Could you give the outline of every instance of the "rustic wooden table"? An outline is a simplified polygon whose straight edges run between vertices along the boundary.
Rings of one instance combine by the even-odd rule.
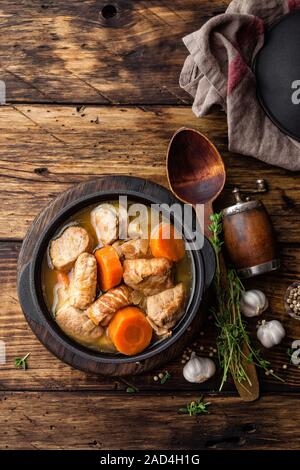
[[[227,149],[226,122],[224,115],[216,114],[199,120],[192,114],[190,98],[178,86],[179,73],[187,53],[181,41],[182,36],[198,28],[212,16],[224,12],[228,0],[113,0],[110,4],[104,0],[36,1],[0,0],[0,78],[6,82],[8,104],[0,107],[0,195],[0,290],[1,296],[0,339],[6,342],[7,364],[0,366],[0,396],[1,448],[10,449],[137,449],[195,449],[218,448],[243,449],[292,449],[300,446],[299,420],[300,370],[290,364],[285,371],[281,366],[289,361],[286,351],[293,339],[300,338],[300,325],[284,314],[283,297],[286,287],[299,276],[300,243],[299,234],[300,214],[298,176],[243,156],[230,154]],[[33,218],[58,194],[72,185],[105,174],[129,174],[145,177],[166,186],[165,158],[168,141],[175,130],[183,125],[193,127],[207,134],[217,145],[225,161],[228,175],[226,188],[219,205],[223,206],[230,201],[229,191],[238,183],[245,191],[253,189],[256,178],[266,177],[271,191],[263,197],[278,233],[282,257],[282,271],[252,281],[247,284],[263,289],[269,297],[271,307],[267,316],[284,320],[288,336],[281,345],[268,353],[273,369],[286,380],[283,385],[261,374],[262,398],[251,404],[241,402],[230,383],[222,393],[218,393],[218,380],[200,386],[188,384],[182,377],[181,357],[167,366],[172,378],[163,385],[154,382],[153,377],[158,371],[127,380],[140,390],[134,395],[126,394],[126,385],[118,379],[93,376],[72,369],[55,358],[38,342],[25,321],[16,295],[16,264],[22,241]],[[196,418],[177,414],[177,410],[204,392],[211,403],[210,414]],[[214,344],[213,328],[208,322],[199,343],[207,349]],[[27,372],[14,368],[14,357],[31,353]]]

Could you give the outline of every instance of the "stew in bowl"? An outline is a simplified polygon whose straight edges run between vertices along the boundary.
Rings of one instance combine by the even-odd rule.
[[[133,356],[162,341],[171,336],[174,328],[184,316],[192,287],[192,259],[185,242],[172,223],[160,213],[156,214],[156,223],[153,224],[153,209],[148,206],[144,212],[137,217],[133,211],[134,201],[128,203],[128,210],[125,216],[117,200],[107,200],[83,208],[69,218],[64,225],[60,227],[49,243],[42,265],[42,288],[45,302],[59,328],[72,340],[87,348],[102,354]]]

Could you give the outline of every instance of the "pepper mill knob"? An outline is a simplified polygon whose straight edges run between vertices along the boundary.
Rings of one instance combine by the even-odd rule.
[[[268,188],[267,183],[265,179],[257,179],[256,182],[256,192],[260,193],[267,192]]]
[[[235,187],[232,192],[233,196],[234,195],[236,202],[237,203],[242,203],[243,201],[241,195],[240,189],[237,187]]]

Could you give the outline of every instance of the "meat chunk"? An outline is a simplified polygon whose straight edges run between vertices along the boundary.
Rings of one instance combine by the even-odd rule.
[[[159,336],[168,336],[171,334],[171,330],[184,313],[185,293],[185,289],[183,283],[179,283],[174,287],[166,290],[158,294],[147,297],[147,318],[151,325]]]
[[[124,271],[123,277],[125,283],[134,289],[140,291],[146,296],[158,293],[173,286],[171,270],[172,266],[172,262],[164,258],[153,258],[149,259],[143,259],[125,260],[123,265]]]
[[[87,308],[95,299],[96,294],[97,278],[97,264],[96,259],[93,254],[86,253],[82,253],[77,259],[75,263],[74,271],[71,282],[70,287],[70,304],[75,307],[83,310]]]
[[[136,287],[140,293],[141,292],[144,296],[147,296],[158,293],[166,289],[173,287],[173,282],[172,275],[169,271],[168,273],[157,275],[153,275],[149,277],[143,281],[137,286]]]
[[[116,241],[113,245],[117,251],[120,257],[124,257],[126,259],[132,259],[145,258],[149,252],[149,241],[146,239],[138,239],[134,240],[130,240],[123,243],[117,243],[120,241]]]
[[[57,311],[65,305],[69,300],[69,289],[66,285],[59,283],[57,283],[54,287],[53,295],[52,313],[55,315]]]
[[[137,217],[130,222],[128,226],[128,237],[131,239],[136,239],[143,238],[143,228],[138,217]]]
[[[91,222],[96,232],[97,238],[99,243],[106,245],[110,244],[115,241],[118,237],[118,213],[114,206],[108,203],[104,203],[96,207],[91,213]]]
[[[112,245],[113,247],[116,251],[119,257],[119,258],[123,257],[123,255],[121,247],[124,243],[124,240],[121,240],[119,239],[115,241]]]
[[[107,326],[111,320],[116,311],[124,307],[128,306],[131,302],[131,289],[124,285],[108,290],[105,294],[102,295],[85,311],[94,324],[98,325]]]
[[[77,226],[69,226],[62,234],[62,235],[50,242],[49,254],[54,268],[58,270],[69,271],[74,264],[78,256],[82,253],[91,251],[92,244],[88,232],[84,228]]]
[[[99,326],[95,326],[95,325],[90,319],[85,312],[76,308],[72,306],[67,303],[63,307],[59,309],[55,317],[56,321],[65,334],[82,343],[86,345],[96,345],[98,340],[100,340],[103,333],[103,329]]]
[[[131,300],[133,305],[139,305],[142,310],[146,310],[146,299],[147,299],[142,292],[136,290],[132,290],[131,296]]]

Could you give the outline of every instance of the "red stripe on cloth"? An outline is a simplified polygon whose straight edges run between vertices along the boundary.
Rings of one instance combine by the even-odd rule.
[[[228,83],[227,87],[228,95],[230,95],[243,78],[247,71],[247,66],[246,64],[240,55],[238,55],[229,63],[228,70]]]
[[[295,9],[300,8],[300,0],[288,0],[288,6],[290,11],[294,10]]]
[[[253,25],[255,26],[258,36],[260,36],[264,34],[265,30],[264,22],[261,18],[255,17],[254,16]]]
[[[245,62],[251,61],[253,53],[258,43],[261,42],[261,38],[264,36],[265,28],[263,20],[257,17],[253,17],[252,21],[247,23],[237,32],[235,40],[233,41],[233,45],[240,54],[245,58]]]
[[[237,34],[237,44],[239,49],[241,50],[245,47],[253,47],[253,43],[256,44],[260,36],[264,34],[264,23],[259,17],[254,17],[252,21],[247,24],[243,26]]]

